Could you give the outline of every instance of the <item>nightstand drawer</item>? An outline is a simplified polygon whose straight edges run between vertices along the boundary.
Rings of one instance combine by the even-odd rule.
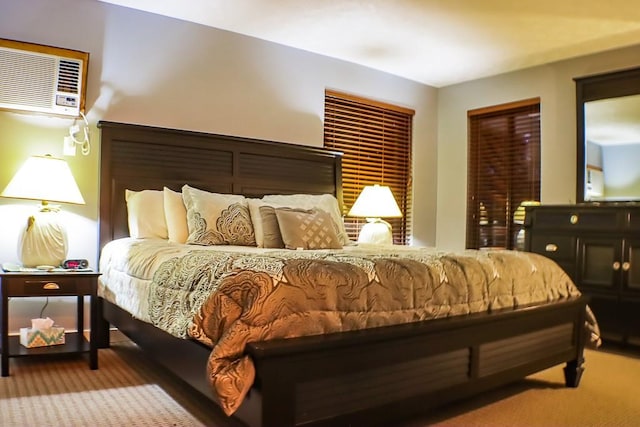
[[[9,295],[17,297],[20,296],[41,296],[88,295],[92,293],[92,283],[90,279],[79,277],[69,277],[42,275],[41,277],[33,275],[27,278],[22,278],[16,277],[5,280],[8,289]]]

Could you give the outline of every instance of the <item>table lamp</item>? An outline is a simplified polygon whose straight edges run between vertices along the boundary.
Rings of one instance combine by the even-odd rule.
[[[528,206],[536,206],[540,205],[540,201],[522,201],[514,212],[513,216],[513,220],[514,224],[517,224],[520,228],[517,233],[514,248],[517,250],[524,250],[525,235],[525,231],[524,227],[526,212],[525,208]]]
[[[358,243],[368,243],[389,245],[393,244],[392,231],[391,225],[387,222],[381,219],[381,217],[402,217],[402,214],[389,187],[377,185],[365,186],[349,212],[347,216],[365,217],[367,222],[361,229],[358,239]]]
[[[41,206],[39,212],[29,217],[26,226],[20,237],[18,245],[18,254],[24,267],[34,267],[44,265],[57,267],[65,260],[67,252],[68,242],[66,231],[59,217],[59,206],[47,202],[56,202],[76,204],[85,204],[84,200],[66,161],[46,155],[47,156],[31,156],[21,167],[1,194],[2,197],[24,199],[41,200]]]

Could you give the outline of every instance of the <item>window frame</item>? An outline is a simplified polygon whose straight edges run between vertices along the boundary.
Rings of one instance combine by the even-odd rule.
[[[541,139],[541,114],[540,97],[467,111],[469,142],[468,143],[466,248],[473,249],[492,247],[511,249],[518,248],[518,234],[522,228],[521,224],[514,223],[514,213],[523,201],[540,201]],[[499,136],[481,135],[483,124]],[[504,203],[489,200],[503,199]],[[500,151],[500,143],[507,144]],[[505,122],[503,127],[498,126],[500,121]],[[528,170],[522,167],[527,164]]]
[[[346,215],[365,185],[381,184],[389,186],[403,214],[402,218],[383,218],[392,225],[394,244],[411,244],[412,217],[412,125],[414,110],[333,90],[325,89],[324,125],[324,147],[332,150],[342,152],[343,214]],[[361,227],[365,223],[365,219],[345,216],[344,221],[349,238],[356,241]]]

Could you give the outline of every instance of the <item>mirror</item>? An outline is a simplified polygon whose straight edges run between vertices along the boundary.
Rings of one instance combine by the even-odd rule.
[[[577,202],[623,202],[640,201],[640,68],[576,79],[577,123]]]

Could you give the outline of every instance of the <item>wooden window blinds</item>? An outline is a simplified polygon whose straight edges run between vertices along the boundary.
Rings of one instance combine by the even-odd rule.
[[[411,157],[412,149],[411,145],[413,110],[408,109],[337,92],[325,90],[324,130],[324,147],[343,153],[342,174],[344,205],[343,212],[348,212],[365,185],[379,184],[389,186],[403,214],[403,218],[384,218],[391,224],[393,232],[393,240],[395,244],[410,244],[411,234],[412,184]],[[357,241],[360,226],[365,223],[363,218],[345,217],[345,226],[350,238]]]
[[[540,201],[540,99],[536,98],[513,103],[468,111],[469,135],[466,248],[494,247],[513,249],[516,245],[519,232],[522,228],[522,219],[514,220],[514,212],[523,201]]]

